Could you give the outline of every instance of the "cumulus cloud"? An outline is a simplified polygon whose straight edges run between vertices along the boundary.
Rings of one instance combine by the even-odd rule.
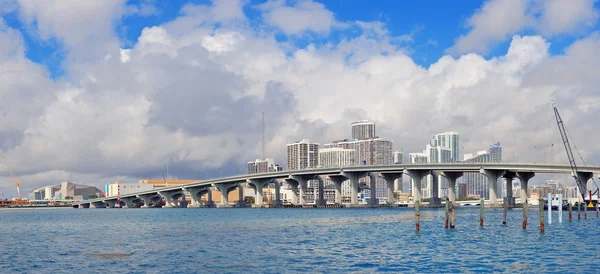
[[[525,30],[535,30],[547,37],[572,33],[579,34],[583,33],[590,27],[595,25],[599,17],[599,10],[593,6],[597,0],[575,0],[571,1],[553,0],[546,1],[530,0],[488,0],[467,21],[467,26],[471,29],[468,33],[457,38],[454,46],[447,51],[455,55],[470,52],[487,53],[491,46],[515,34]]]
[[[311,0],[298,1],[289,7],[284,0],[272,0],[256,7],[262,11],[263,20],[267,23],[280,29],[287,35],[298,35],[308,30],[314,32],[324,34],[328,33],[337,23],[332,12],[326,8],[323,4],[315,2]]]
[[[541,148],[560,143],[550,103],[551,98],[557,101],[572,135],[587,159],[599,159],[600,148],[592,146],[597,129],[590,123],[600,114],[595,102],[600,101],[596,87],[600,84],[599,35],[595,33],[573,43],[562,55],[552,56],[548,53],[549,42],[541,36],[513,36],[508,51],[502,56],[487,58],[475,53],[442,57],[428,68],[416,64],[383,28],[378,27],[338,42],[289,50],[272,35],[244,25],[245,19],[233,16],[238,24],[214,24],[214,4],[195,11],[194,15],[185,12],[170,22],[145,28],[131,49],[109,48],[115,57],[91,62],[75,61],[66,78],[52,81],[46,70],[24,58],[24,47],[18,31],[5,27],[0,30],[0,45],[0,77],[3,87],[0,91],[0,152],[9,158],[16,173],[24,177],[23,191],[61,180],[72,180],[99,185],[118,179],[123,181],[162,176],[167,161],[176,177],[201,178],[242,173],[246,162],[260,157],[260,112],[266,113],[267,155],[284,164],[286,144],[304,138],[323,143],[350,136],[349,124],[358,118],[377,121],[378,135],[393,140],[395,148],[406,153],[421,151],[432,134],[452,130],[461,132],[462,153],[486,149],[492,142],[501,141],[506,161],[551,161],[548,151]],[[2,193],[14,193],[13,184],[4,183],[0,187]],[[557,149],[555,162],[565,161]],[[60,31],[52,29],[47,32],[58,37]]]

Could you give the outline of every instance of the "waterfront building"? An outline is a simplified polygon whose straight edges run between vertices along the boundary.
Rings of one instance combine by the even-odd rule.
[[[275,172],[282,171],[283,169],[280,165],[275,163],[273,159],[269,158],[265,158],[267,159],[256,159],[255,161],[249,162],[247,164],[248,170],[248,174],[264,173],[271,172]]]
[[[371,139],[376,137],[375,124],[376,123],[370,122],[367,120],[363,120],[361,121],[353,122],[351,125],[352,135],[352,139],[360,140],[363,139]]]
[[[143,191],[154,190],[154,184],[144,184],[136,183],[124,184],[118,181],[113,184],[109,184],[105,185],[105,197],[124,195],[138,192]]]
[[[308,168],[316,168],[318,165],[319,143],[310,143],[308,139],[304,139],[287,145],[287,166],[288,170],[300,170]]]
[[[61,182],[61,184],[52,186],[48,186],[35,189],[30,192],[28,196],[30,201],[41,200],[67,200],[82,201],[94,196],[100,197],[102,192],[101,190],[94,186],[84,185],[80,184],[76,184],[69,182]]]

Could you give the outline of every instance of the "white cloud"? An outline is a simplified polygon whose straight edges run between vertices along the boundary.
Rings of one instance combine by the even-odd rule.
[[[547,37],[574,33],[581,34],[597,23],[599,16],[599,10],[593,6],[597,0],[574,0],[570,1],[556,0],[541,1],[537,0],[489,0],[467,20],[467,24],[470,29],[468,33],[457,38],[454,46],[447,51],[455,55],[470,52],[487,53],[491,46],[510,37],[524,30],[534,30]]]
[[[310,31],[323,34],[328,34],[332,27],[338,24],[335,19],[333,13],[322,4],[308,0],[296,1],[293,6],[288,6],[284,0],[272,0],[264,4],[257,6],[262,12],[263,19],[266,23],[279,28],[287,35],[299,35],[306,31]]]
[[[130,56],[131,49],[120,49],[120,59],[122,63],[126,63],[130,61],[131,57]]]

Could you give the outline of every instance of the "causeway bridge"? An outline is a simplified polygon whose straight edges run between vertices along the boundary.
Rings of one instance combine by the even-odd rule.
[[[221,194],[221,201],[219,207],[229,206],[228,193],[235,189],[239,189],[240,196],[238,202],[243,207],[243,188],[247,186],[256,191],[255,205],[260,207],[263,203],[262,190],[270,184],[275,183],[275,198],[272,205],[281,205],[279,184],[275,182],[284,181],[289,184],[296,195],[292,200],[298,205],[306,205],[304,198],[306,192],[307,182],[311,180],[318,180],[318,195],[315,200],[316,205],[323,205],[327,202],[323,198],[324,179],[327,178],[332,181],[335,187],[335,203],[341,205],[342,201],[341,187],[343,182],[349,181],[351,188],[351,201],[347,206],[358,205],[358,195],[359,179],[370,176],[371,189],[375,189],[375,177],[384,178],[387,184],[388,203],[394,203],[393,190],[394,181],[405,174],[412,178],[413,189],[421,189],[422,179],[429,175],[439,175],[445,177],[449,181],[448,196],[449,201],[455,201],[455,192],[456,180],[466,172],[475,172],[485,175],[490,182],[496,182],[501,178],[506,178],[506,184],[507,196],[504,200],[514,207],[515,201],[512,191],[512,180],[517,177],[521,183],[521,197],[526,197],[529,180],[534,177],[536,173],[557,173],[568,174],[579,177],[584,184],[595,175],[600,174],[600,166],[577,167],[580,171],[573,175],[570,165],[562,164],[534,163],[459,163],[403,164],[319,168],[289,171],[241,175],[205,180],[182,185],[174,186],[117,196],[105,197],[74,203],[73,206],[79,208],[132,207],[143,203],[146,208],[149,204],[157,205],[164,200],[166,207],[182,207],[178,200],[188,194],[193,198],[190,207],[199,207],[202,195],[208,194],[206,205],[213,205],[211,190],[216,188]],[[489,187],[489,204],[496,207],[499,203],[495,187]],[[430,204],[442,203],[439,194],[434,191],[434,197],[430,200]],[[415,191],[414,200],[421,200],[421,195],[420,191]],[[375,199],[371,199],[371,203],[376,203]],[[432,189],[437,189],[435,182]]]

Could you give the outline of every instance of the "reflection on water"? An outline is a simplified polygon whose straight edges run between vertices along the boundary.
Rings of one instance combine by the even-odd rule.
[[[595,243],[600,242],[600,219],[593,217],[586,220],[568,222],[558,223],[558,212],[553,217],[554,224],[546,224],[546,234],[539,234],[539,214],[534,210],[530,211],[528,230],[521,230],[522,210],[509,211],[507,226],[501,224],[502,210],[485,210],[485,228],[479,228],[479,209],[462,208],[457,210],[456,230],[444,230],[444,210],[421,209],[421,232],[414,232],[414,210],[405,208],[353,209],[199,209],[88,209],[28,211],[8,210],[0,211],[2,222],[0,237],[4,252],[0,255],[0,270],[6,271],[45,273],[56,272],[184,272],[236,273],[246,271],[254,273],[307,272],[463,272],[498,272],[502,271],[541,272],[596,272],[600,262],[599,249]],[[555,245],[556,251],[548,250]]]

